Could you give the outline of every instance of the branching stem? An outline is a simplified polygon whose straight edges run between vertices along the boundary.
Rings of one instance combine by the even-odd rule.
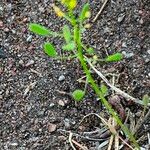
[[[139,150],[139,146],[134,137],[130,131],[128,129],[122,122],[115,111],[112,108],[108,102],[103,95],[103,94],[99,88],[99,87],[95,82],[95,81],[92,76],[89,70],[86,62],[83,55],[82,50],[82,45],[83,45],[81,41],[81,35],[80,26],[76,24],[74,27],[75,32],[74,37],[77,47],[78,53],[78,58],[85,73],[88,79],[88,81],[91,85],[95,92],[98,96],[104,105],[110,113],[115,119],[125,133],[127,137],[131,138],[130,139]]]

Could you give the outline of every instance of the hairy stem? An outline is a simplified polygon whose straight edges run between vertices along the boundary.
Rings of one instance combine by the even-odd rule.
[[[112,108],[108,102],[103,95],[100,89],[99,90],[99,86],[95,83],[95,81],[92,76],[89,70],[86,62],[83,55],[82,50],[82,45],[81,38],[80,27],[79,25],[75,25],[74,27],[74,31],[77,31],[74,34],[74,38],[77,46],[78,54],[78,58],[85,73],[88,79],[88,81],[91,85],[95,92],[98,96],[104,105],[110,113],[115,119],[125,133],[127,137],[131,138],[130,139],[139,150],[139,146],[134,137],[130,131],[128,129],[122,122],[119,118],[118,116]]]

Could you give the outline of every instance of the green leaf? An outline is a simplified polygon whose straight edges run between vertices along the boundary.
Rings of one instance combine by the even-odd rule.
[[[94,49],[91,47],[87,49],[87,53],[90,54],[94,54]]]
[[[71,34],[70,29],[68,25],[64,25],[63,30],[63,35],[67,44],[68,43],[71,41]]]
[[[150,97],[146,94],[145,96],[144,94],[142,101],[143,99],[143,104],[146,106],[148,106],[148,103],[150,103]]]
[[[75,90],[72,94],[72,98],[73,96],[74,100],[79,101],[81,101],[83,98],[85,94],[85,92],[79,89]]]
[[[90,7],[89,8],[89,3],[86,3],[83,7],[79,17],[80,22],[82,23],[86,17],[86,12],[88,12]]]
[[[76,47],[74,42],[73,41],[68,44],[63,46],[62,49],[68,51],[74,50],[75,48]]]
[[[53,33],[43,26],[35,23],[30,23],[29,26],[29,30],[35,33],[35,34],[44,35],[42,36],[47,36],[51,34],[53,34]]]
[[[47,55],[51,57],[55,57],[57,54],[57,53],[54,47],[51,43],[47,42],[44,44],[44,51]]]
[[[105,95],[108,93],[108,89],[103,83],[101,86],[101,90],[104,96]]]
[[[108,56],[105,60],[108,62],[112,62],[119,61],[123,59],[123,55],[120,53],[115,53],[115,54]]]

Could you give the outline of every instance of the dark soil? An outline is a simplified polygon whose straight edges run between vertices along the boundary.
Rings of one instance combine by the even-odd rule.
[[[2,0],[0,3],[0,149],[5,150],[54,150],[69,150],[71,147],[68,141],[68,134],[58,132],[57,129],[64,129],[67,131],[78,132],[79,123],[86,114],[93,113],[101,113],[106,114],[107,112],[102,106],[100,101],[99,101],[90,87],[87,88],[88,92],[82,103],[75,103],[70,96],[61,94],[57,91],[64,91],[68,93],[72,92],[75,88],[83,88],[84,84],[79,83],[76,81],[84,75],[79,63],[75,60],[65,61],[54,61],[43,53],[42,48],[43,41],[52,41],[61,55],[62,40],[54,38],[42,38],[33,34],[28,31],[28,24],[31,22],[39,23],[48,27],[54,31],[60,31],[65,21],[57,17],[54,13],[51,7],[52,0],[38,0],[34,1],[30,0]],[[86,33],[84,39],[86,43],[92,46],[100,57],[104,57],[108,54],[112,54],[115,52],[120,52],[124,54],[125,58],[123,61],[102,66],[96,66],[106,75],[109,73],[117,75],[115,79],[115,85],[121,89],[134,97],[141,99],[144,94],[149,94],[150,88],[150,41],[149,37],[150,25],[150,2],[147,0],[110,0],[98,19]],[[90,150],[96,150],[101,142],[96,142],[80,139],[80,144],[85,145]],[[102,5],[102,0],[100,1],[90,1],[93,19]],[[139,136],[150,134],[150,120],[146,120],[139,132]],[[90,117],[84,125],[88,132],[98,125],[98,119],[92,120]],[[134,118],[137,122],[138,114],[144,109],[134,103],[129,108],[134,115]],[[147,138],[139,144],[143,147],[149,143]],[[87,0],[83,0],[79,5],[81,7]],[[113,76],[109,76],[110,82]],[[99,80],[98,76],[94,76]],[[78,7],[77,12],[80,11]],[[111,95],[110,93],[108,100]]]

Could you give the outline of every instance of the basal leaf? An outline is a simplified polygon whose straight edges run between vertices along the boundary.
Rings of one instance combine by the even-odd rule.
[[[68,43],[71,41],[71,34],[70,29],[68,25],[64,25],[63,30],[63,35],[67,44]]]
[[[57,53],[54,47],[51,43],[47,42],[44,44],[44,51],[47,55],[51,57],[55,57],[57,54]]]
[[[75,43],[73,41],[68,44],[63,46],[62,49],[67,51],[71,51],[75,49]]]
[[[75,90],[72,94],[72,98],[73,96],[74,100],[79,101],[81,101],[83,98],[85,94],[85,92],[79,89]]]
[[[52,34],[52,32],[43,26],[35,23],[31,23],[30,25],[29,23],[29,30],[35,33],[35,34],[44,35],[42,36],[47,36],[51,34]]]
[[[123,59],[123,55],[120,53],[116,53],[112,55],[109,55],[105,60],[108,62],[112,62],[119,61]]]

